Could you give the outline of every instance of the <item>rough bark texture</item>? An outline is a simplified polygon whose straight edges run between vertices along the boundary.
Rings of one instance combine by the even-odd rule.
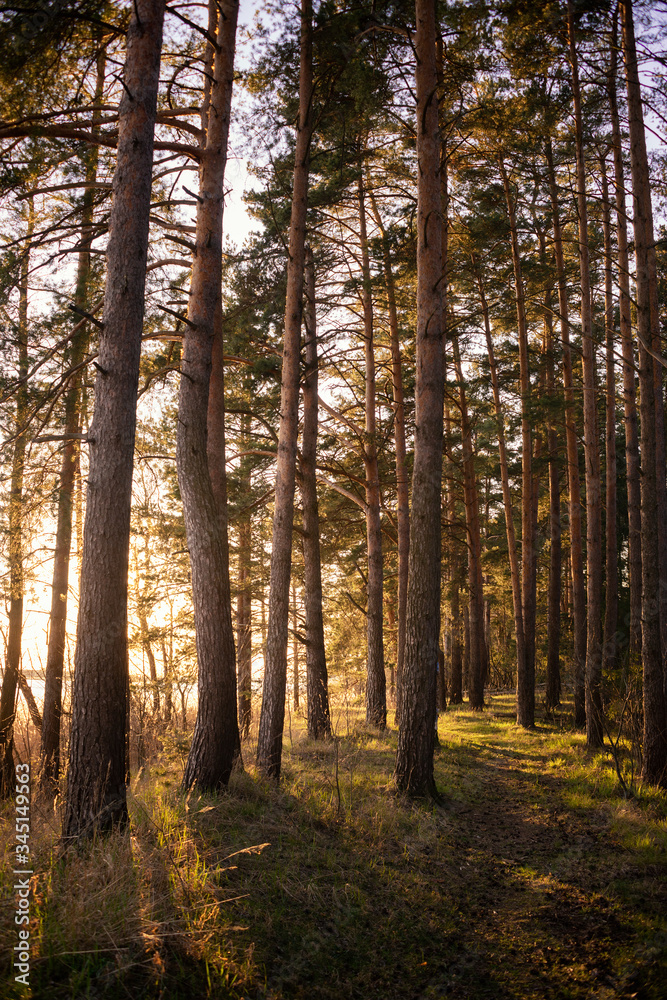
[[[74,494],[79,450],[78,436],[81,431],[81,372],[74,372],[65,395],[64,436],[58,493],[58,502],[47,657],[45,672],[45,689],[40,754],[40,788],[47,794],[54,791],[60,775],[60,744],[63,677]],[[80,309],[86,310],[91,261],[90,244],[92,237],[93,208],[95,192],[93,188],[97,173],[98,148],[92,145],[87,153],[85,179],[92,187],[84,192],[82,200],[81,237],[74,302]],[[75,370],[84,358],[89,339],[87,324],[84,319],[77,324],[78,332],[71,338],[66,355],[66,364]],[[101,105],[105,73],[105,51],[98,56],[95,104]],[[98,110],[92,116],[94,129],[101,116]]]
[[[301,0],[301,46],[299,92],[299,106],[289,244],[285,324],[283,349],[279,436],[276,478],[270,578],[269,613],[264,684],[257,753],[258,768],[277,780],[280,776],[284,720],[287,659],[287,641],[298,421],[300,332],[301,328],[310,145],[312,130],[311,117],[312,83],[312,5],[310,0]]]
[[[626,68],[633,191],[633,210],[637,283],[637,329],[639,342],[641,443],[642,620],[642,652],[644,719],[643,777],[653,783],[667,785],[667,740],[660,628],[660,585],[666,583],[660,579],[658,545],[658,497],[657,493],[654,376],[654,363],[650,353],[654,333],[659,332],[659,318],[652,298],[651,277],[651,249],[655,255],[650,189],[640,86],[637,65],[632,6],[629,0],[620,3],[623,31],[623,48]]]
[[[386,683],[384,661],[383,626],[383,565],[379,475],[376,436],[376,384],[374,338],[374,325],[364,189],[361,175],[358,182],[358,195],[362,274],[361,296],[364,324],[365,399],[365,429],[364,450],[367,552],[367,651],[366,722],[383,728],[386,724]]]
[[[501,396],[487,301],[482,280],[473,256],[473,267],[476,275],[484,324],[491,377],[498,442],[501,479],[512,590],[518,677],[525,673],[525,648],[520,570],[513,516],[513,512]]]
[[[312,253],[307,249],[305,277],[305,326],[306,332],[305,355],[306,370],[303,382],[303,418],[300,485],[303,514],[303,541],[306,635],[307,718],[308,736],[313,739],[328,738],[331,734],[331,727],[328,694],[328,680],[324,640],[319,519],[316,480],[316,459],[318,424],[318,358],[314,263]]]
[[[238,686],[238,711],[240,732],[245,738],[249,733],[252,717],[251,693],[252,681],[252,630],[251,549],[252,537],[250,511],[241,511],[238,521],[238,582],[237,605],[237,664]],[[250,426],[250,414],[243,414],[241,418],[241,450],[246,450]],[[242,477],[241,488],[249,495],[251,483],[249,468]]]
[[[602,187],[602,209],[605,257],[604,267],[605,283],[605,333],[606,355],[605,450],[605,505],[606,509],[605,528],[605,609],[602,660],[603,675],[610,674],[614,670],[617,659],[618,593],[618,560],[616,520],[617,514],[617,501],[616,480],[617,474],[616,451],[616,392],[613,281],[612,264],[611,217],[605,157],[600,160]]]
[[[8,536],[9,574],[9,606],[6,661],[0,696],[0,800],[12,796],[15,783],[14,762],[14,725],[18,685],[20,677],[24,595],[23,540],[23,526],[24,516],[23,491],[26,447],[28,440],[28,391],[25,379],[28,371],[28,288],[31,242],[34,229],[34,203],[30,197],[25,249],[20,267],[18,324],[17,331],[18,377],[21,381],[16,393],[15,434],[11,465]]]
[[[534,547],[535,529],[533,507],[532,448],[531,416],[529,411],[530,395],[530,380],[525,299],[514,200],[504,162],[501,157],[499,163],[506,201],[511,238],[515,285],[520,371],[522,447],[522,534],[521,552],[522,574],[522,596],[525,660],[523,673],[517,675],[517,723],[527,728],[534,727],[535,710],[535,585],[536,561]]]
[[[587,613],[587,636],[585,682],[586,725],[587,743],[591,748],[601,746],[603,741],[601,674],[602,667],[601,627],[602,619],[602,562],[600,461],[597,434],[595,368],[595,349],[593,338],[584,149],[577,53],[574,35],[572,1],[568,0],[568,23],[575,124],[575,148],[576,158],[582,336],[584,440],[586,496]]]
[[[575,725],[582,728],[586,721],[585,698],[585,676],[587,623],[586,614],[586,589],[584,577],[578,442],[575,412],[574,386],[571,353],[568,296],[558,195],[551,142],[547,141],[545,150],[549,179],[559,304],[565,407],[565,420],[569,497],[568,504],[570,539],[570,562],[572,586],[572,612],[574,639],[574,691]]]
[[[418,192],[417,221],[417,327],[415,412],[415,440],[404,674],[400,694],[400,721],[395,776],[398,788],[414,794],[436,794],[433,772],[435,689],[440,623],[441,495],[444,382],[442,341],[444,329],[441,286],[442,274],[442,226],[440,178],[440,142],[437,101],[432,100],[437,89],[435,0],[416,0],[416,60]]]
[[[100,336],[94,415],[89,434],[89,469],[81,576],[68,774],[63,831],[66,837],[93,833],[127,821],[126,790],[126,747],[128,670],[127,647],[127,585],[132,475],[151,192],[154,130],[165,0],[137,0],[128,31],[124,82],[126,89],[120,105],[117,161],[114,177],[102,332]]]
[[[236,700],[235,644],[232,624],[226,525],[226,496],[224,470],[224,396],[221,315],[222,238],[224,186],[233,78],[238,1],[229,0],[218,5],[212,1],[209,7],[209,33],[216,38],[216,49],[209,43],[212,65],[202,125],[205,130],[200,157],[196,232],[188,314],[182,355],[177,440],[177,465],[190,559],[198,667],[198,702],[195,729],[183,779],[183,788],[217,789],[227,784],[239,746]]]

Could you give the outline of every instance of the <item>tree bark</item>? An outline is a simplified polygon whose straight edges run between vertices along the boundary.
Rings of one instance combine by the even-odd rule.
[[[530,379],[525,299],[514,201],[511,193],[509,179],[502,156],[499,165],[505,194],[511,238],[515,285],[520,367],[522,447],[522,536],[521,551],[522,573],[522,598],[525,658],[524,671],[517,676],[517,724],[527,728],[533,728],[535,717],[535,586],[536,560],[534,548],[533,480],[532,473],[532,440],[530,407]]]
[[[318,425],[318,369],[317,320],[315,290],[315,272],[312,253],[308,248],[306,252],[305,277],[305,324],[306,332],[305,355],[306,370],[303,382],[303,418],[300,484],[303,514],[303,543],[306,633],[306,684],[308,736],[312,739],[325,739],[331,736],[327,667],[324,640],[319,519],[316,480],[316,460]]]
[[[441,496],[444,387],[442,342],[445,325],[442,304],[442,214],[440,182],[440,142],[437,101],[432,100],[437,89],[435,0],[416,0],[416,31],[415,35],[416,69],[418,187],[417,226],[417,321],[414,460],[404,673],[399,706],[400,721],[395,776],[397,787],[410,793],[437,796],[433,773],[435,690],[440,624]]]
[[[277,780],[280,776],[285,704],[289,599],[298,424],[300,335],[301,330],[310,145],[312,132],[312,0],[301,0],[301,42],[298,120],[289,244],[289,253],[282,369],[279,439],[277,461],[270,580],[268,632],[266,647],[266,662],[256,764],[260,770]]]
[[[562,549],[560,503],[560,472],[558,436],[552,409],[547,432],[547,440],[549,456],[549,524],[550,548],[547,653],[546,708],[550,712],[560,705],[561,682],[560,663],[561,618],[560,613],[562,578]],[[545,356],[547,393],[554,410],[557,402],[556,398],[552,309],[552,290],[549,288],[545,305]]]
[[[618,255],[619,312],[623,366],[623,389],[628,521],[628,564],[630,599],[629,652],[631,657],[641,652],[641,595],[642,581],[641,554],[641,512],[640,465],[636,400],[635,357],[632,331],[626,200],[622,143],[616,89],[618,40],[617,33],[617,21],[615,16],[613,24],[608,89],[612,127]]]
[[[188,313],[182,354],[177,440],[177,466],[190,559],[198,668],[198,705],[193,738],[183,778],[183,788],[217,789],[227,784],[240,744],[237,721],[235,644],[231,616],[226,514],[226,484],[224,470],[224,390],[222,356],[221,294],[224,185],[233,80],[238,0],[227,0],[219,4],[211,0],[209,7],[209,34],[216,38],[215,46],[209,41],[208,56],[212,71],[208,77],[201,122],[205,131],[200,156],[196,233]]]
[[[667,740],[660,625],[660,588],[667,582],[660,577],[660,555],[656,540],[659,536],[659,520],[656,454],[656,422],[654,361],[650,353],[655,337],[659,336],[659,319],[651,273],[655,273],[655,250],[650,189],[641,93],[637,64],[632,5],[631,0],[620,0],[627,85],[633,196],[637,297],[637,328],[639,344],[641,444],[642,619],[642,658],[644,715],[643,776],[646,781],[667,787]]]
[[[251,547],[252,539],[250,511],[242,511],[239,516],[238,529],[238,584],[237,607],[237,659],[238,681],[238,710],[240,731],[243,737],[248,736],[252,719],[251,689],[252,681],[252,634]],[[244,414],[241,418],[241,450],[246,450],[250,426],[250,414]],[[241,485],[246,495],[250,494],[251,478],[249,469],[243,476]]]
[[[9,608],[6,662],[0,694],[0,800],[8,798],[13,794],[15,784],[14,761],[14,724],[21,663],[24,593],[24,548],[23,544],[24,514],[23,493],[26,449],[28,441],[28,391],[26,380],[28,369],[28,285],[30,270],[30,253],[35,221],[34,202],[31,196],[28,203],[28,214],[25,247],[20,266],[17,338],[18,370],[19,385],[16,393],[15,434],[11,466],[8,537],[9,573]]]
[[[587,607],[587,636],[585,682],[586,728],[588,747],[600,747],[603,742],[602,702],[602,650],[601,646],[602,592],[601,486],[596,413],[595,350],[593,339],[588,233],[582,117],[577,53],[574,35],[572,0],[568,0],[568,28],[574,105],[578,216],[583,368],[583,394],[586,501]]]
[[[117,161],[114,177],[102,332],[100,338],[95,410],[88,436],[90,458],[81,574],[67,791],[63,827],[64,837],[80,836],[126,824],[126,749],[128,664],[127,641],[127,584],[132,480],[138,379],[144,306],[154,133],[165,0],[137,0],[128,31],[124,81],[125,91],[120,105]]]
[[[384,729],[386,723],[386,685],[383,636],[383,564],[379,477],[376,435],[376,385],[374,339],[374,325],[363,178],[360,174],[358,181],[358,195],[362,274],[361,296],[364,324],[365,402],[365,427],[364,450],[367,552],[368,575],[367,580],[367,653],[366,722]]]
[[[606,585],[602,661],[603,676],[611,674],[617,662],[618,590],[618,558],[616,521],[617,513],[617,499],[616,482],[617,474],[616,451],[616,395],[613,281],[612,268],[612,251],[610,207],[605,155],[600,158],[602,190],[602,208],[604,248],[606,373],[605,434],[605,494],[606,508],[605,531],[605,571]]]
[[[581,500],[578,445],[575,411],[574,387],[570,340],[569,307],[558,196],[551,141],[547,140],[545,151],[549,180],[558,289],[565,403],[565,421],[569,495],[568,505],[570,540],[570,562],[572,585],[572,612],[574,639],[574,705],[575,727],[582,728],[586,722],[585,693],[585,671],[587,638],[586,589],[584,574],[581,516]]]

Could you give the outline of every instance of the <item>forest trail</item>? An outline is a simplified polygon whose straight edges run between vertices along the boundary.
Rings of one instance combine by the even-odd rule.
[[[338,738],[325,744],[306,740],[301,719],[292,715],[285,740],[283,781],[279,789],[249,773],[236,773],[226,795],[182,798],[177,792],[183,747],[135,780],[130,801],[132,841],[101,842],[64,868],[53,863],[46,831],[41,847],[39,956],[34,963],[35,998],[136,996],[162,998],[218,997],[239,1000],[432,1000],[446,997],[499,1000],[662,999],[667,995],[667,810],[661,794],[640,789],[639,801],[623,800],[610,755],[587,753],[583,736],[541,720],[533,733],[514,726],[511,695],[494,696],[482,714],[461,706],[441,714],[435,768],[444,807],[397,797],[391,783],[397,731],[370,732],[352,710],[333,716]],[[244,744],[245,761],[253,760],[253,739]]]

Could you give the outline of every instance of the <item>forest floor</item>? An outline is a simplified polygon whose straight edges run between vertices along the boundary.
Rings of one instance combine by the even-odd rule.
[[[333,711],[338,738],[322,745],[305,739],[302,720],[291,715],[280,788],[259,780],[252,771],[235,774],[226,794],[183,798],[177,791],[185,747],[176,744],[131,784],[131,835],[106,838],[59,858],[56,817],[35,819],[32,918],[31,994],[14,984],[7,958],[15,942],[11,875],[2,876],[0,924],[0,996],[6,998],[219,998],[254,1000],[377,1000],[600,998],[667,999],[667,798],[654,790],[638,787],[634,798],[624,798],[610,752],[588,753],[583,737],[555,722],[539,721],[534,733],[518,730],[513,722],[513,697],[495,694],[483,714],[454,708],[440,716],[435,778],[445,800],[442,808],[396,796],[391,783],[397,731],[370,732],[351,710]],[[245,761],[252,765],[254,745],[244,744]]]

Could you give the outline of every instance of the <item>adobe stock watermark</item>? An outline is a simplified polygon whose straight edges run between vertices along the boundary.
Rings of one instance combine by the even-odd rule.
[[[14,947],[13,967],[16,971],[15,981],[29,987],[30,957],[30,878],[33,873],[30,856],[30,765],[18,763],[15,769],[16,778],[15,797],[16,834],[14,875],[16,876],[14,884],[16,907],[14,921],[18,931],[18,942]]]

